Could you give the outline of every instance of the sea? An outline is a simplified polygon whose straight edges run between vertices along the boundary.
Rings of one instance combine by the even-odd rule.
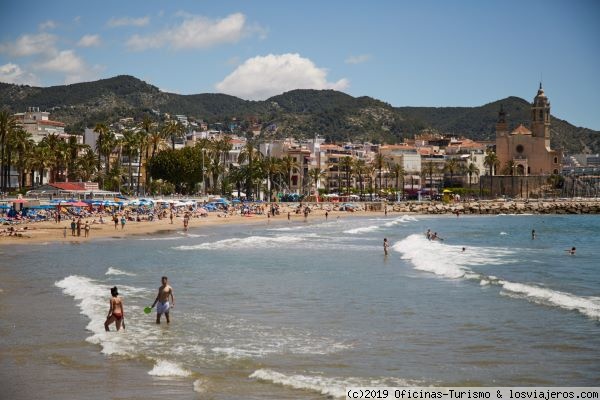
[[[595,386],[600,382],[600,216],[591,215],[539,215],[447,216],[397,215],[382,217],[354,217],[350,214],[341,218],[313,217],[289,222],[284,216],[242,225],[200,226],[187,232],[163,232],[140,236],[100,239],[84,243],[27,244],[0,248],[0,384],[3,398],[20,399],[308,399],[343,398],[347,386]],[[155,315],[142,312],[154,301],[162,275],[168,276],[175,298],[170,324],[155,324]],[[124,302],[126,330],[104,332],[111,286],[117,286]],[[437,232],[439,240],[427,240],[425,231]],[[389,255],[384,255],[383,238],[390,242]],[[577,247],[574,256],[565,250]]]

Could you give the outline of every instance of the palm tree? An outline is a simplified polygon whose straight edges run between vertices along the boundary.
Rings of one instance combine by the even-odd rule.
[[[480,172],[479,168],[473,163],[469,163],[468,168],[467,166],[466,173],[468,174],[469,180],[469,189],[471,189],[472,179],[472,175],[477,174],[481,173]]]
[[[427,161],[422,167],[422,172],[425,177],[429,177],[430,197],[433,198],[433,187],[432,178],[433,174],[437,172],[438,170],[437,166],[436,165],[433,161]]]
[[[6,189],[7,175],[9,174],[9,170],[6,169],[11,167],[5,165],[5,151],[8,137],[11,133],[17,126],[16,120],[12,114],[6,109],[3,109],[0,113],[0,191],[4,192]]]
[[[143,140],[143,134],[138,133],[131,130],[126,130],[123,134],[123,150],[128,159],[128,163],[129,189],[128,187],[129,193],[133,193],[133,177],[132,164],[133,158],[138,156],[138,153],[140,156],[139,158],[141,162],[141,153],[137,152],[141,150],[139,146],[140,141]],[[140,177],[139,173],[141,169],[141,164],[138,168],[138,176],[137,189],[139,192],[139,181]]]
[[[81,180],[86,181],[90,181],[94,175],[97,171],[98,158],[93,150],[89,146],[86,151],[82,157],[78,158],[77,163],[77,174]]]
[[[346,189],[348,196],[350,193],[350,184],[351,172],[353,164],[353,160],[350,156],[346,156],[341,159],[338,166],[344,168],[345,172],[346,182]]]
[[[50,134],[43,138],[40,144],[46,146],[49,150],[50,155],[51,154],[49,179],[49,183],[57,182],[57,178],[59,166],[59,158],[63,155],[60,155],[60,145],[61,141],[60,137],[56,134]]]
[[[25,176],[24,172],[31,159],[31,154],[33,151],[34,144],[31,133],[28,132],[22,129],[16,129],[13,137],[14,141],[14,145],[13,147],[17,157],[16,165],[19,178],[18,179],[18,189],[21,190],[25,185]]]
[[[363,175],[364,175],[367,169],[367,167],[366,163],[364,159],[357,159],[354,164],[354,170],[355,174],[358,178],[359,184],[359,188],[361,199],[362,200],[364,193]]]
[[[313,181],[315,187],[315,191],[317,198],[318,196],[319,184],[320,179],[324,179],[326,176],[326,171],[319,168],[313,168],[308,171],[308,175]]]
[[[97,168],[98,174],[102,168],[101,161],[102,163],[102,150],[104,138],[109,132],[108,126],[103,123],[97,123],[94,129],[94,132],[98,133],[98,138],[95,145],[95,149],[98,155],[97,160]],[[102,189],[103,185],[101,175],[99,174],[100,186]]]
[[[385,164],[385,159],[384,155],[379,152],[375,155],[375,158],[373,162],[374,167],[378,170],[379,182],[379,189],[381,192],[382,186],[382,170]]]
[[[178,121],[173,120],[169,120],[164,127],[164,132],[165,136],[171,138],[172,145],[172,149],[175,150],[175,142],[177,138],[182,138],[186,131],[185,127]]]
[[[489,168],[490,178],[490,195],[494,194],[493,193],[493,177],[495,168],[499,165],[499,160],[495,152],[490,149],[488,149],[486,153],[486,155],[484,159],[484,165],[488,167]]]
[[[238,157],[238,163],[241,165],[247,162],[248,164],[246,180],[245,185],[246,194],[248,198],[252,198],[252,192],[254,183],[252,178],[256,175],[257,167],[260,168],[260,160],[262,155],[254,146],[249,140],[240,153]]]
[[[53,160],[53,156],[48,146],[41,142],[34,148],[34,157],[32,161],[32,168],[38,171],[40,180],[39,183],[43,184],[44,171],[52,166]]]
[[[151,139],[152,133],[156,131],[156,124],[148,115],[144,115],[144,116],[140,124],[139,138],[138,142],[139,148],[139,154],[137,180],[136,191],[139,195],[140,189],[141,173],[142,165],[146,168],[145,166],[148,160],[149,156],[149,146]],[[148,186],[150,181],[150,177],[147,171],[145,171],[146,183],[146,189]],[[142,163],[142,156],[144,153],[144,147],[145,149],[145,164]],[[156,149],[153,147],[153,156]],[[156,133],[160,136],[159,132]]]
[[[288,179],[288,190],[291,194],[292,180],[292,175],[294,170],[298,171],[299,169],[299,165],[296,160],[292,157],[288,155],[287,155],[281,159],[281,168],[286,172]]]
[[[444,171],[450,174],[450,187],[453,187],[453,178],[454,174],[458,171],[459,167],[459,163],[457,159],[453,158],[451,158],[447,160],[444,166]]]
[[[270,202],[273,200],[272,191],[273,190],[275,177],[281,173],[282,169],[280,160],[274,157],[269,157],[262,158],[262,170],[266,176],[267,180],[268,188],[268,201]]]
[[[406,172],[402,164],[397,163],[393,163],[391,167],[391,170],[395,178],[395,183],[396,193],[398,192],[399,188],[399,183],[401,177],[402,179],[402,196],[404,199],[404,177],[406,174]]]
[[[77,135],[71,134],[69,137],[67,144],[68,159],[67,172],[68,172],[67,176],[69,181],[73,181],[77,179],[77,163],[80,151],[87,145],[82,145],[78,144],[77,139]]]

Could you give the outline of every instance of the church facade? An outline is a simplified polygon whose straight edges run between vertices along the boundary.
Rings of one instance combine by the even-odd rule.
[[[563,154],[561,150],[552,150],[550,144],[550,103],[540,83],[539,89],[531,107],[531,125],[530,130],[521,124],[511,132],[508,131],[508,125],[506,119],[506,113],[501,108],[496,126],[496,154],[499,161],[499,171],[505,171],[504,175],[521,176],[560,174]]]

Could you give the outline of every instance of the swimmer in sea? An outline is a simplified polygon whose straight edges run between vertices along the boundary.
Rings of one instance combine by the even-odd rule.
[[[572,247],[571,249],[564,250],[567,252],[571,255],[575,255],[576,251],[576,247]]]
[[[108,313],[107,318],[104,324],[106,331],[109,331],[109,325],[116,321],[117,331],[121,329],[121,325],[125,329],[124,318],[124,313],[123,302],[121,297],[119,297],[117,288],[116,286],[111,289],[111,293],[112,297],[110,301],[110,308]]]
[[[388,254],[388,251],[389,243],[387,238],[384,238],[383,243],[384,253],[387,257]]]

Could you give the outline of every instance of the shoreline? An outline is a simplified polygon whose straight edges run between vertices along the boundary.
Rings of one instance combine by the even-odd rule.
[[[521,201],[476,201],[445,204],[440,202],[404,202],[387,204],[388,216],[407,215],[454,215],[458,214],[469,215],[528,214],[600,214],[600,200],[592,199],[590,200],[543,200]],[[91,224],[90,236],[86,238],[82,229],[81,236],[71,236],[70,220],[64,220],[59,223],[53,221],[29,222],[13,225],[21,236],[0,236],[0,247],[10,245],[57,243],[63,242],[80,243],[102,238],[122,238],[155,234],[163,232],[184,232],[183,217],[177,216],[172,223],[167,218],[151,221],[127,221],[123,230],[120,225],[115,229],[112,220],[102,224]],[[221,213],[210,213],[205,217],[194,217],[189,219],[189,228],[211,227],[226,224],[240,225],[263,224],[279,224],[287,222],[287,213],[290,212],[290,222],[301,222],[305,217],[301,214],[296,214],[294,205],[280,204],[282,209],[280,214],[270,218],[265,214],[248,216],[234,215],[223,217]],[[330,208],[329,219],[372,216],[377,217],[385,216],[385,203],[358,203],[358,209],[353,212],[339,211],[337,203],[307,203],[312,209],[307,221],[312,221],[316,218],[325,219],[326,208]],[[64,227],[67,227],[67,234],[64,238]],[[82,218],[82,221],[93,220],[90,218]]]

